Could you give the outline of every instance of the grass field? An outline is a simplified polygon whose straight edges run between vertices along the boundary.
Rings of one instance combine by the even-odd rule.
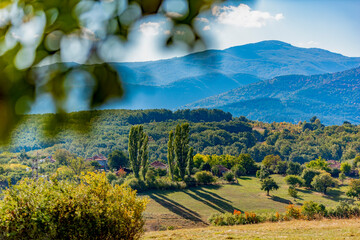
[[[260,183],[259,179],[252,177],[246,177],[239,179],[238,184],[232,184],[205,186],[176,191],[155,191],[144,194],[150,198],[150,202],[145,213],[147,222],[146,226],[147,230],[157,230],[166,228],[170,226],[177,228],[199,227],[207,225],[207,219],[212,213],[221,212],[231,212],[235,209],[243,211],[252,211],[256,213],[284,212],[286,206],[291,203],[301,206],[303,202],[312,200],[319,203],[323,203],[329,207],[336,206],[340,200],[353,200],[346,197],[345,193],[348,187],[342,186],[329,190],[327,195],[305,189],[299,189],[299,198],[295,200],[288,195],[287,191],[288,187],[285,182],[283,176],[275,175],[274,178],[280,188],[276,191],[270,193],[271,197],[266,196],[266,193],[260,190]]]
[[[314,239],[318,240],[323,239],[360,239],[360,219],[333,220],[326,219],[319,221],[314,221],[296,220],[287,222],[273,223],[264,223],[252,225],[248,225],[220,227],[212,227],[188,229],[168,231],[146,232],[143,239],[186,239],[209,240],[238,239],[310,239]]]

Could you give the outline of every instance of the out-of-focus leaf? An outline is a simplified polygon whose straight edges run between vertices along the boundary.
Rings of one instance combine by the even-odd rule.
[[[43,36],[40,36],[40,43],[36,44],[35,57],[33,64],[28,68],[20,70],[15,67],[14,60],[20,48],[20,44],[9,50],[1,47],[5,40],[5,36],[13,26],[10,21],[3,22],[0,28],[0,55],[0,81],[0,140],[9,137],[11,132],[23,116],[27,112],[38,93],[35,89],[41,89],[41,93],[49,93],[53,98],[58,112],[51,119],[48,124],[50,132],[55,133],[73,125],[67,121],[64,109],[69,96],[66,91],[64,83],[70,71],[80,68],[92,75],[95,83],[90,100],[90,107],[94,108],[100,106],[110,99],[123,96],[120,75],[108,64],[76,66],[70,68],[65,64],[55,64],[48,68],[49,70],[40,77],[34,69],[45,59],[54,56],[58,59],[64,49],[59,48],[62,37],[75,34],[81,38],[85,31],[80,20],[80,14],[88,11],[100,1],[96,0],[0,0],[0,9],[10,9],[11,4],[16,4],[18,9],[22,9],[25,15],[22,20],[24,23],[31,20],[35,16],[45,16],[46,22],[43,32]],[[164,17],[164,11],[160,9],[165,0],[127,0],[123,6],[118,1],[112,16],[104,23],[106,36],[99,40],[95,36],[91,41],[91,46],[85,64],[98,63],[103,61],[97,53],[98,42],[113,36],[119,37],[122,41],[126,41],[133,26],[138,20],[152,14],[158,14]],[[192,48],[200,43],[205,45],[204,39],[194,26],[195,18],[204,11],[210,9],[213,4],[225,0],[186,0],[188,7],[187,13],[181,16],[167,16],[173,24],[166,45],[170,45],[179,41]],[[181,36],[177,35],[178,29],[186,34]],[[78,120],[86,121],[86,116]],[[85,8],[80,6],[86,1]]]
[[[120,77],[117,71],[112,68],[109,64],[104,64],[87,67],[92,74],[96,83],[93,92],[91,102],[91,107],[96,107],[101,105],[111,98],[117,97],[121,97],[123,94],[123,89],[120,81]]]

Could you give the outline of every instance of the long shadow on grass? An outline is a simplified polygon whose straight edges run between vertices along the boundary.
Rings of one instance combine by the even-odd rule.
[[[323,197],[336,201],[346,201],[344,200],[352,202],[356,201],[354,199],[350,199],[345,197],[341,197],[344,195],[344,192],[341,191],[336,189],[329,189],[327,193],[327,195],[323,195]]]
[[[213,196],[215,198],[219,199],[219,201],[225,201],[230,203],[231,201],[224,198],[215,193],[209,191],[204,188],[200,189],[207,194],[209,194]]]
[[[274,202],[275,201],[282,203],[288,204],[292,204],[292,202],[290,200],[276,196],[272,196],[271,198]]]
[[[228,200],[225,201],[220,198],[216,198],[212,195],[207,192],[203,192],[197,189],[191,189],[187,191],[183,191],[183,192],[191,197],[196,200],[201,202],[206,205],[218,211],[223,213],[226,212],[233,212],[235,208],[235,210],[240,210],[227,202]]]
[[[201,219],[199,214],[174,201],[162,195],[149,194],[148,196],[155,201],[175,214],[180,216],[188,220],[190,220],[196,222],[201,222],[205,224],[207,224]]]

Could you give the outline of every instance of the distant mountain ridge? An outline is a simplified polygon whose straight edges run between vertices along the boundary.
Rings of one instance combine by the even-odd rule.
[[[122,63],[114,63],[114,65],[123,75],[123,77],[127,83],[135,84],[160,86],[169,84],[179,80],[212,73],[218,73],[226,75],[232,75],[240,73],[253,75],[261,79],[269,79],[277,76],[294,74],[309,75],[342,71],[360,66],[360,58],[353,58],[330,52],[326,50],[315,48],[301,48],[279,41],[272,40],[232,47],[222,50],[208,50],[201,52],[194,53],[181,57],[163,60],[146,62]]]
[[[128,63],[112,63],[122,76],[125,93],[123,100],[115,100],[104,105],[101,109],[146,109],[161,108],[176,109],[209,97],[218,95],[240,87],[283,75],[298,74],[306,75],[339,72],[360,66],[360,58],[352,58],[320,49],[311,48],[309,49],[296,47],[280,41],[264,41],[256,43],[233,47],[223,50],[208,50],[187,55],[187,56],[157,61]],[[42,113],[51,112],[49,105],[50,100],[44,97],[33,107],[32,113]],[[84,100],[74,94],[74,98],[69,105],[69,111],[87,110]]]
[[[267,121],[265,122],[280,121],[296,122],[308,119],[312,116],[317,115],[325,124],[340,124],[344,121],[349,121],[356,124],[360,124],[360,67],[351,70],[335,73],[307,76],[299,75],[280,76],[269,80],[255,83],[235,89],[225,93],[207,98],[185,106],[183,108],[218,108],[230,112],[236,116],[243,115],[254,120]]]

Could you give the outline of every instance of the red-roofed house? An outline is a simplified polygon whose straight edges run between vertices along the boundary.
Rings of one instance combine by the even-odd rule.
[[[227,172],[230,171],[230,170],[225,167],[221,165],[217,165],[217,166],[219,169],[219,173],[222,175]]]
[[[107,170],[108,168],[107,162],[108,160],[104,155],[100,154],[96,155],[95,154],[92,158],[88,158],[85,160],[90,161],[97,161],[101,167],[102,169]]]
[[[166,169],[168,168],[167,164],[163,163],[159,161],[155,161],[151,163],[150,166],[151,167],[155,168],[156,169]]]

